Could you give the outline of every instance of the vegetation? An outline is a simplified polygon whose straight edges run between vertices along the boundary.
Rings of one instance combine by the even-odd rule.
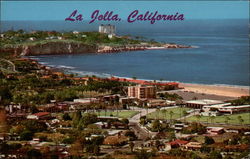
[[[205,116],[201,116],[199,117],[199,121],[202,122],[207,123],[205,122],[212,123],[217,123],[234,124],[241,124],[239,125],[246,124],[250,124],[250,117],[249,113],[239,113],[241,114],[237,114],[222,116],[211,117]],[[197,117],[193,116],[185,119],[187,120],[185,121],[191,121],[189,122],[196,121],[197,121]]]
[[[250,96],[243,96],[239,98],[234,100],[229,101],[227,102],[231,102],[233,106],[234,105],[250,105]]]
[[[203,125],[199,123],[194,122],[192,123],[191,123],[188,127],[183,129],[182,132],[182,133],[187,134],[194,134],[192,133],[202,134],[206,133],[206,127]]]
[[[173,108],[158,110],[156,111],[147,115],[147,118],[152,119],[158,119],[171,120],[180,118],[186,115],[186,111],[190,110],[190,108],[176,107],[177,108]]]
[[[95,113],[99,116],[110,116],[122,118],[130,118],[134,116],[140,112],[136,111],[129,111],[131,110],[127,111],[118,111],[120,110],[116,111],[115,110],[113,111],[102,111]]]
[[[179,95],[175,93],[171,94],[166,92],[167,93],[160,93],[159,96],[160,97],[164,99],[173,101],[182,100],[183,98]]]
[[[160,45],[158,44],[160,43],[153,41],[147,40],[147,41],[140,39],[134,39],[128,36],[119,37],[115,36],[111,38],[109,38],[107,34],[103,34],[98,32],[66,32],[46,31],[42,31],[26,32],[22,30],[15,31],[11,30],[8,31],[3,33],[4,37],[0,39],[0,47],[14,47],[20,45],[31,45],[42,44],[50,42],[76,42],[85,44],[90,45],[109,45],[113,46],[122,45],[130,45],[139,44],[142,42],[146,42],[150,44]]]

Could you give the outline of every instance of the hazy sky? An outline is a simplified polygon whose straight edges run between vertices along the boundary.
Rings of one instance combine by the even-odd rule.
[[[87,1],[83,2],[79,1],[16,1],[1,1],[1,20],[63,20],[67,17],[76,9],[83,15],[84,20],[89,20],[91,15],[94,10],[99,9],[103,14],[107,11],[114,11],[114,13],[118,14],[124,21],[132,11],[138,9],[141,13],[145,13],[147,11],[157,11],[162,14],[175,14],[176,12],[181,13],[185,15],[185,19],[243,19],[248,18],[249,10],[249,1],[237,1],[239,2],[231,1],[175,1],[177,2],[172,1],[168,2],[164,1],[159,1],[155,2],[149,1],[139,1],[135,2],[125,1],[91,1],[93,2]]]

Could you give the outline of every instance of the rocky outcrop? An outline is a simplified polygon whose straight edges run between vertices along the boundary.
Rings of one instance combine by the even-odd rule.
[[[180,48],[193,48],[190,46],[181,45],[175,44],[165,44],[161,46],[147,45],[136,45],[120,46],[102,46],[98,47],[98,48],[97,52],[100,53],[111,53],[127,51],[145,50],[162,49]]]

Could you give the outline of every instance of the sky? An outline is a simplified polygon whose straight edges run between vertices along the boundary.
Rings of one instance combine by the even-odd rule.
[[[135,10],[139,10],[139,13],[144,13],[147,11],[153,12],[157,11],[161,14],[176,14],[177,12],[180,14],[184,14],[185,19],[249,19],[249,2],[247,1],[180,1],[115,1],[51,1],[1,1],[1,21],[8,20],[63,20],[71,14],[74,10],[78,10],[78,13],[83,15],[83,20],[89,20],[93,11],[98,10],[103,14],[107,11],[114,11],[114,13],[119,15],[122,20],[126,20],[128,16],[131,12]]]

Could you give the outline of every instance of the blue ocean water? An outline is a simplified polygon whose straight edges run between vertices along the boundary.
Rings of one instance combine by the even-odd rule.
[[[90,54],[50,56],[40,56],[36,58],[48,65],[64,68],[83,75],[92,74],[104,76],[136,77],[139,79],[161,80],[172,81],[177,81],[189,83],[214,84],[220,84],[249,86],[249,30],[248,19],[236,20],[230,20],[188,20],[180,22],[168,22],[152,24],[146,23],[140,23],[130,24],[123,22],[116,24],[118,35],[126,35],[141,36],[158,41],[175,43],[196,46],[198,48],[184,49],[152,50],[125,52],[110,54]],[[3,23],[2,31],[10,29],[23,29],[28,31],[33,30],[47,30],[68,31],[72,30],[85,31],[97,31],[99,24],[75,23],[70,23],[55,21],[31,21],[27,22],[15,21],[8,21]]]

